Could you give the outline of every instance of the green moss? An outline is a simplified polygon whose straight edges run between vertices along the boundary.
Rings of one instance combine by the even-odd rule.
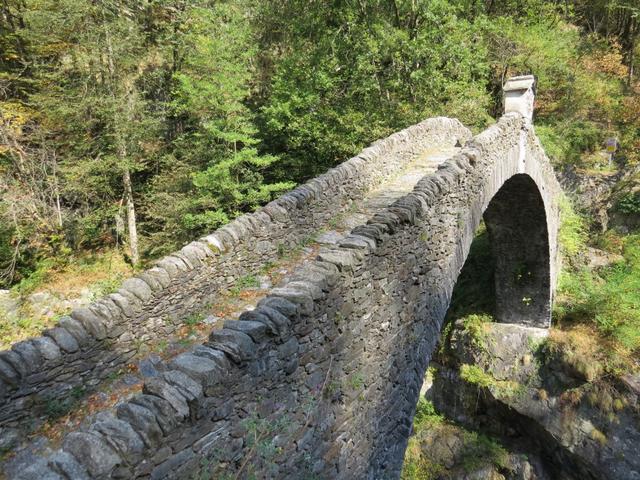
[[[477,386],[483,388],[488,388],[496,384],[496,381],[493,376],[485,372],[481,367],[474,365],[465,364],[460,367],[460,375],[462,379],[466,382]]]
[[[596,428],[594,428],[591,432],[589,437],[593,440],[597,442],[602,446],[606,445],[608,440],[607,439],[606,435],[601,431]]]
[[[491,374],[485,371],[479,365],[473,365],[465,364],[460,367],[460,378],[469,384],[482,388],[490,389],[495,396],[512,399],[523,398],[527,392],[527,387],[515,381],[503,381],[495,379]]]
[[[493,322],[493,317],[487,314],[472,314],[463,318],[462,320],[465,331],[469,334],[472,346],[482,352],[487,352],[487,340],[488,342],[487,332],[488,324]]]
[[[459,474],[460,467],[468,474],[488,465],[494,465],[499,468],[505,468],[508,463],[508,453],[498,442],[486,436],[466,430],[448,421],[436,411],[432,403],[423,399],[419,399],[414,420],[414,435],[410,438],[406,453],[401,476],[401,480],[433,480],[443,478],[459,478],[450,476],[455,473]],[[444,438],[455,437],[463,441],[460,450],[455,451],[455,464],[454,469],[449,471],[438,459],[433,457],[433,450],[429,447],[435,439]]]
[[[430,461],[426,458],[419,456],[415,457],[410,456],[405,459],[401,475],[401,480],[435,480],[446,470],[444,466]],[[410,447],[412,447],[412,440],[410,440]]]

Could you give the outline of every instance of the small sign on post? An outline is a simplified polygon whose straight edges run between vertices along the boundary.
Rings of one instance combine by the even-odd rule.
[[[614,154],[617,150],[618,146],[618,142],[616,137],[611,137],[607,139],[605,143],[606,147],[606,151],[609,155],[609,167],[611,167],[613,159]]]

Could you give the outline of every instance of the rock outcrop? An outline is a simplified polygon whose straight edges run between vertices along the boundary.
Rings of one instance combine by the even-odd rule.
[[[589,368],[578,368],[545,350],[547,330],[486,322],[481,328],[467,329],[459,321],[452,330],[448,343],[441,350],[434,365],[433,379],[426,387],[426,396],[448,417],[468,427],[486,432],[502,440],[504,445],[511,446],[538,459],[552,478],[577,480],[592,479],[629,480],[640,479],[640,455],[636,452],[640,439],[640,409],[637,379],[631,375],[609,392],[591,383]],[[606,396],[603,401],[598,395]]]

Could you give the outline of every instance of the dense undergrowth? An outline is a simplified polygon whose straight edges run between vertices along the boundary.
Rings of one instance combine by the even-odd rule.
[[[69,301],[82,298],[86,301],[99,298],[117,290],[124,279],[133,273],[131,266],[124,259],[120,251],[113,250],[109,251],[101,251],[90,254],[71,255],[44,260],[35,271],[12,288],[12,297],[16,304],[16,311],[10,312],[0,307],[0,348],[8,348],[13,342],[26,338],[39,335],[43,329],[52,326],[59,316],[69,313],[71,306]],[[37,291],[43,291],[47,294],[42,303],[32,301],[28,298]]]
[[[555,329],[566,333],[552,335],[550,341],[569,348],[574,344],[584,344],[586,351],[581,355],[578,348],[575,357],[582,357],[582,361],[594,365],[602,363],[601,370],[606,373],[621,375],[640,368],[638,361],[640,357],[640,234],[635,233],[624,235],[611,230],[602,234],[588,235],[588,219],[580,216],[564,201],[560,242],[564,257],[564,267],[559,278],[554,308],[554,319]],[[590,245],[615,256],[611,264],[597,268],[591,268],[585,264],[593,253],[589,249]],[[593,338],[597,339],[597,349],[585,346],[594,344]],[[578,339],[582,336],[587,337],[582,341]]]

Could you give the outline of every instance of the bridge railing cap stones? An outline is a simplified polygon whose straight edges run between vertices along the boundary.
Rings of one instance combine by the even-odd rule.
[[[535,85],[536,81],[534,75],[524,75],[520,76],[510,77],[506,82],[503,88],[503,92],[514,91],[518,91],[522,90],[535,89]]]

